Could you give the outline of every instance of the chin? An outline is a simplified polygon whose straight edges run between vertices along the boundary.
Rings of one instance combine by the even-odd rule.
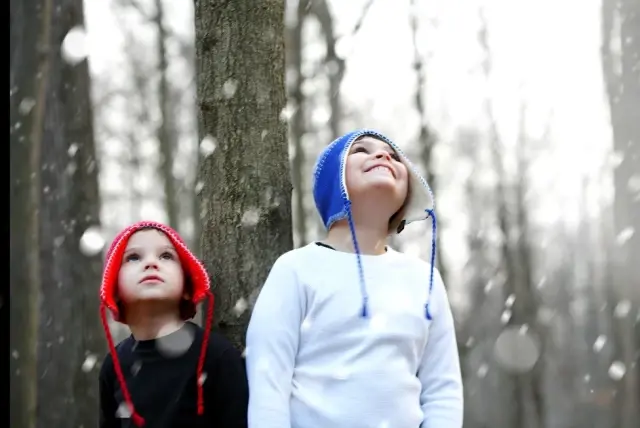
[[[164,292],[145,291],[129,297],[127,300],[132,303],[139,303],[137,304],[148,302],[148,303],[161,302],[170,302],[174,301],[179,302],[181,297],[180,294],[176,296],[172,294]]]
[[[368,183],[364,186],[362,188],[359,193],[366,195],[372,192],[376,192],[376,197],[389,197],[401,199],[403,198],[400,196],[402,193],[395,182],[390,180],[377,180]]]

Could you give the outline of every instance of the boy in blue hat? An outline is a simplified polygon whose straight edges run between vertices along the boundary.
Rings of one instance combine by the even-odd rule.
[[[332,142],[319,156],[314,173],[313,193],[316,205],[328,232],[326,238],[282,255],[275,263],[256,302],[247,333],[247,370],[250,388],[249,427],[262,428],[383,428],[461,428],[463,411],[462,383],[452,315],[442,280],[434,266],[435,256],[436,220],[431,189],[393,141],[374,131],[362,130],[349,133]],[[431,264],[387,247],[387,238],[392,233],[400,233],[409,222],[429,219],[432,225]]]

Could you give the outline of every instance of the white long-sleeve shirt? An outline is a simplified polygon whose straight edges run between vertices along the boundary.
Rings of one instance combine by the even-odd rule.
[[[426,320],[424,305],[427,300],[429,281],[429,265],[421,260],[389,249],[383,256],[362,256],[369,301],[369,318],[362,318],[358,272],[354,254],[336,251],[313,243],[283,255],[276,261],[256,302],[248,329],[246,355],[250,394],[248,418],[251,428],[462,428],[463,400],[461,376],[452,315],[441,276],[436,272],[430,304],[433,321]]]

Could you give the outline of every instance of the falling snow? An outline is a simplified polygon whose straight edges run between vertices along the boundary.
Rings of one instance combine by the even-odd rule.
[[[131,368],[131,372],[133,376],[136,376],[139,372],[142,367],[142,362],[138,360],[133,363]]]
[[[633,227],[627,227],[623,229],[622,229],[616,237],[616,244],[620,246],[621,246],[625,245],[634,234],[635,231]]]
[[[294,114],[296,109],[292,106],[291,105],[287,105],[281,112],[279,118],[280,116],[280,120],[286,123],[290,121]]]
[[[519,293],[518,302],[518,306],[514,307],[516,300],[516,294],[511,294],[502,302],[504,282],[492,269],[496,266],[487,266],[487,273],[482,276],[478,276],[480,283],[478,291],[484,290],[485,295],[481,297],[487,302],[486,307],[491,308],[490,312],[486,312],[482,319],[473,317],[464,311],[464,315],[472,319],[471,323],[478,321],[479,328],[472,333],[476,336],[470,336],[466,339],[465,346],[474,359],[462,363],[474,362],[468,371],[471,382],[475,382],[488,390],[497,377],[493,373],[498,373],[501,369],[513,373],[525,373],[531,371],[542,357],[540,343],[547,343],[542,340],[555,340],[558,336],[561,340],[567,337],[569,328],[577,328],[578,324],[588,325],[590,313],[588,309],[592,303],[587,303],[585,298],[571,295],[570,300],[567,304],[570,308],[570,314],[565,314],[559,303],[557,306],[553,300],[559,288],[567,286],[567,283],[561,283],[557,278],[558,274],[545,266],[539,270],[548,272],[548,276],[543,276],[536,282],[534,292],[545,302],[534,308],[535,312],[535,319],[528,319],[531,324],[511,325],[523,319],[518,311],[521,304],[524,308],[529,302],[519,300],[523,297]],[[596,388],[605,375],[615,382],[606,382],[610,384],[623,380],[629,380],[636,363],[627,361],[615,360],[611,362],[611,358],[623,358],[623,354],[616,353],[620,344],[619,340],[626,340],[617,336],[621,333],[615,330],[616,324],[633,323],[640,323],[640,312],[636,312],[634,305],[630,299],[622,298],[617,302],[604,303],[601,305],[595,304],[600,312],[596,315],[603,318],[595,323],[600,330],[580,331],[576,334],[577,338],[569,338],[575,342],[570,345],[575,346],[577,342],[588,352],[581,352],[589,356],[581,356],[580,369],[575,372],[575,378],[580,385],[582,379],[584,391],[591,394],[589,400],[596,402],[595,396],[603,393]],[[129,153],[119,153],[117,161],[118,167],[112,175],[116,177],[118,182],[106,194],[105,200],[111,198],[117,201],[106,203],[104,217],[114,217],[107,227],[91,226],[83,232],[80,240],[76,242],[77,236],[73,230],[79,222],[72,218],[64,220],[62,233],[59,228],[54,230],[51,235],[45,235],[52,241],[54,249],[58,253],[78,245],[81,252],[87,256],[97,256],[104,250],[106,243],[106,237],[111,235],[113,225],[127,216],[134,217],[141,214],[154,211],[146,211],[147,207],[142,205],[148,205],[146,199],[155,199],[159,200],[163,198],[155,193],[148,197],[141,197],[139,193],[133,192],[129,187],[136,188],[143,179],[157,173],[149,174],[150,168],[143,162],[135,165],[143,178],[132,176],[120,163],[131,162],[132,165],[140,160],[134,160],[134,149]],[[80,136],[72,135],[74,139],[62,140],[68,145],[67,152],[67,159],[59,164],[54,164],[50,159],[42,165],[42,174],[37,175],[36,172],[31,171],[31,178],[41,180],[38,190],[42,192],[42,199],[47,201],[60,199],[60,187],[51,183],[55,181],[47,181],[45,176],[55,173],[63,181],[73,181],[79,168],[90,171],[96,168],[103,168],[103,160],[97,157],[88,161],[85,160],[85,154],[90,153]],[[175,128],[189,128],[189,135],[178,135],[180,143],[180,150],[176,150],[176,158],[180,158],[179,165],[174,168],[176,172],[176,181],[181,183],[185,182],[193,184],[192,188],[182,187],[178,188],[191,197],[202,194],[206,183],[201,180],[194,180],[195,174],[189,176],[190,168],[181,157],[194,157],[198,154],[204,158],[211,156],[217,148],[219,143],[216,138],[210,135],[205,136],[199,144],[193,134],[198,134],[193,129],[198,127],[189,122],[183,121],[188,125],[183,125],[182,115],[177,122],[180,126]],[[119,121],[112,124],[105,124],[105,120],[96,120],[96,140],[100,134],[120,134],[109,138],[103,146],[98,148],[98,152],[113,150],[128,151],[128,145],[134,146],[134,143],[126,138],[134,138],[136,144],[143,148],[138,154],[144,161],[147,157],[155,162],[157,156],[155,150],[144,150],[145,145],[154,146],[156,137],[148,137],[156,130],[148,131],[156,126],[157,118],[148,118],[149,124],[141,127],[140,133],[130,137],[124,133],[131,130],[117,132],[119,127],[126,128],[123,120],[119,117]],[[307,156],[312,157],[313,151],[318,149],[320,140],[311,129],[318,129],[325,133],[328,127],[327,123],[331,118],[332,114],[329,103],[324,100],[317,103],[313,100],[321,100],[319,92],[324,91],[323,86],[325,82],[319,83],[313,79],[308,77],[305,70],[305,79],[302,89],[304,95],[314,102],[309,102],[309,108],[305,107],[305,121],[309,122],[303,138],[303,146],[313,148]],[[20,130],[20,139],[16,141],[25,141],[26,138],[30,138],[28,132],[34,117],[41,111],[41,105],[31,96],[26,96],[25,88],[15,86],[10,88],[10,94],[19,114],[18,119],[10,125],[10,134]],[[90,36],[83,26],[76,26],[65,35],[60,44],[60,56],[68,66],[76,66],[83,63],[89,56]],[[282,189],[266,187],[261,201],[252,203],[259,206],[248,208],[241,216],[241,226],[250,228],[260,224],[261,218],[265,219],[268,213],[268,209],[290,203],[288,196],[278,196],[283,194]],[[194,339],[193,334],[187,330],[180,331],[186,331],[186,335],[182,334],[160,337],[157,341],[158,351],[167,356],[175,356],[184,354],[190,347]],[[56,322],[53,317],[48,316],[41,319],[41,324],[55,333],[51,333],[43,343],[39,344],[46,352],[50,352],[58,346],[65,344],[65,337],[61,334],[67,334],[68,342],[71,342],[72,332],[56,331]],[[240,297],[231,308],[231,312],[237,317],[248,317],[256,300],[260,288],[260,284],[253,284],[251,293],[245,290],[245,297]],[[229,100],[238,95],[238,91],[251,90],[251,86],[245,88],[246,83],[244,79],[227,79],[220,87],[221,80],[216,83],[216,96]],[[74,360],[73,367],[77,370],[78,363],[82,360],[80,367],[82,372],[87,373],[87,378],[94,378],[100,366],[98,356],[85,350],[84,359]],[[633,248],[632,243],[637,237],[634,226],[623,224],[616,225],[623,228],[616,231],[615,244],[622,249],[627,248]],[[621,171],[629,165],[628,159],[622,151],[613,151],[601,159],[611,172],[617,169]],[[356,49],[356,37],[341,36],[336,42],[334,48],[339,57],[346,58]],[[628,194],[631,200],[640,201],[640,176],[637,172],[630,177],[626,183],[622,183],[622,194]],[[375,312],[368,322],[368,327],[373,330],[384,331],[390,329],[394,320],[388,317],[384,312]],[[328,78],[335,78],[341,70],[342,64],[334,59],[328,59],[314,72],[322,75],[322,79]],[[417,238],[401,241],[403,251],[419,257],[426,257],[421,250],[426,246]],[[200,207],[188,208],[188,216],[202,219],[206,219],[209,212],[207,207],[210,201],[202,199]],[[290,123],[298,110],[293,103],[289,103],[279,112],[279,119],[285,123]],[[350,380],[355,375],[350,370],[342,367],[337,367],[330,375],[335,381],[342,382]],[[55,292],[60,293],[56,289],[64,288],[65,292],[75,285],[63,277],[57,277],[46,284],[51,286]],[[554,247],[554,237],[542,236],[539,241],[545,249],[545,253],[552,259],[558,249]],[[264,129],[259,133],[261,142],[267,142],[271,145],[281,133],[272,129]],[[308,316],[300,323],[300,333],[308,337],[313,335],[314,321]],[[21,360],[21,353],[16,349],[11,350],[11,358],[19,364],[26,360],[31,351],[19,348],[23,352]],[[120,403],[115,415],[120,418],[131,418],[131,410],[126,403]],[[397,299],[389,299],[386,308],[401,308],[410,305],[398,295]],[[491,170],[488,174],[479,167],[476,177],[488,176],[487,182],[492,185],[496,184],[495,174]],[[353,104],[350,97],[349,102],[349,114],[356,118],[367,115],[358,110],[358,104]],[[130,366],[131,376],[137,376],[143,367],[143,362],[136,361]],[[261,359],[257,361],[258,369],[265,372],[273,370],[266,359]],[[560,353],[565,344],[570,348],[568,343],[560,341],[558,350],[551,348],[552,352],[544,357],[545,361],[555,358],[554,351]],[[298,71],[287,69],[287,84],[300,77]],[[387,114],[380,106],[367,105],[374,102],[363,99],[362,103],[373,112],[380,111]],[[109,114],[113,114],[113,110],[123,110],[125,116],[135,110],[121,107],[106,106],[105,111],[110,109]],[[393,428],[389,420],[382,420],[371,425],[379,428]],[[490,214],[483,213],[475,218],[489,224]],[[617,44],[628,46],[634,41],[628,36],[625,40],[619,40]],[[93,86],[98,86],[99,98],[109,98],[104,94],[107,92],[94,83]],[[605,317],[609,317],[612,313],[616,320],[607,319],[611,326],[603,328]],[[457,289],[453,285],[451,296],[465,292],[466,290],[460,291],[464,286]],[[207,379],[206,371],[198,379],[198,384],[203,385]],[[42,376],[50,376],[53,371],[46,367],[42,371]],[[127,202],[121,204],[121,193],[131,192],[126,194]],[[315,239],[313,226],[309,225],[310,234],[308,238]],[[596,189],[591,193],[608,193],[602,184],[603,189]],[[586,365],[590,358],[599,361],[596,365]],[[536,336],[537,333],[542,334],[547,327],[549,337]],[[448,185],[449,181],[445,171],[442,182]],[[190,141],[183,146],[189,146],[188,152],[182,148],[182,141]],[[34,78],[42,80],[42,73],[34,73]],[[253,138],[257,137],[259,128],[251,131]],[[575,267],[575,271],[584,270],[582,263],[577,263],[581,265]],[[288,154],[292,156],[296,154],[295,149],[291,147]],[[96,79],[102,85],[102,80],[109,81],[98,75]],[[358,44],[366,43],[366,38],[357,39]],[[244,348],[241,356],[246,357],[249,350]],[[119,145],[124,146],[126,150],[120,149],[110,149]],[[573,364],[573,361],[562,361],[558,364]],[[585,337],[589,337],[593,341],[593,343],[585,342]],[[455,233],[451,233],[451,242],[455,241]],[[596,286],[606,287],[610,285],[597,283]],[[275,31],[269,30],[270,34],[275,38]],[[592,286],[589,282],[585,280],[583,285]],[[91,52],[92,58],[101,56]],[[401,131],[399,138],[407,138]],[[617,182],[615,190],[617,196],[619,190]],[[163,203],[154,200],[153,204],[160,205]],[[0,306],[5,302],[0,295]],[[185,88],[176,86],[176,92]],[[564,353],[560,358],[570,359]],[[606,332],[610,335],[601,334],[596,336],[601,331]],[[450,229],[456,229],[456,225],[452,223]],[[468,171],[467,176],[474,178],[472,174]],[[453,151],[455,145],[446,149]],[[111,86],[108,91],[116,92]],[[46,53],[46,47],[39,47]],[[122,77],[118,75],[117,79],[113,78],[114,82]],[[594,261],[600,255],[594,254]],[[630,145],[637,140],[626,142]],[[117,210],[110,207],[119,205]],[[544,403],[549,404],[549,408],[553,407],[553,403]],[[307,8],[311,7],[313,3],[309,2]],[[371,113],[375,117],[383,115]],[[223,149],[227,141],[222,141]],[[614,390],[614,395],[622,390]],[[491,275],[495,278],[486,281]],[[145,201],[139,201],[135,198],[145,199]],[[387,122],[380,126],[389,126]],[[638,350],[634,356],[638,359]],[[613,236],[606,236],[608,241]],[[468,326],[461,325],[462,330]],[[19,367],[15,373],[20,374]],[[547,382],[551,385],[553,378]],[[558,189],[559,197],[563,196]],[[118,211],[119,215],[110,211]],[[457,273],[454,268],[453,277]],[[411,13],[418,13],[412,9]],[[452,131],[445,128],[445,132]],[[408,134],[414,132],[406,130]],[[504,406],[511,406],[510,402]],[[110,103],[104,100],[105,105]],[[153,112],[154,108],[147,109]],[[154,80],[150,74],[149,79]],[[193,235],[188,237],[193,240]],[[568,317],[573,316],[573,321]],[[356,64],[353,70],[357,70]],[[620,101],[619,97],[614,101]],[[487,253],[490,249],[488,244]],[[453,152],[452,156],[458,154]],[[533,212],[531,218],[535,217]],[[620,385],[626,383],[621,381]],[[398,98],[403,99],[404,95]],[[196,121],[192,117],[192,122]],[[113,129],[108,129],[110,125]],[[131,159],[127,156],[131,154]],[[606,200],[606,195],[602,197]],[[122,214],[126,211],[126,216]],[[561,219],[561,215],[556,218]],[[404,128],[400,130],[405,132]],[[53,52],[57,52],[54,48]],[[39,297],[43,297],[46,293]],[[585,373],[588,369],[589,373]]]
[[[610,366],[608,370],[608,374],[611,379],[615,381],[617,381],[621,380],[624,376],[626,372],[626,367],[624,363],[620,361],[614,361]]]
[[[204,137],[200,144],[200,154],[205,158],[206,158],[213,154],[217,146],[217,142],[215,138],[209,135]]]
[[[626,318],[630,312],[632,307],[632,305],[631,301],[627,299],[622,299],[624,300],[619,301],[615,307],[614,310],[614,316],[617,318]]]
[[[248,227],[256,226],[259,221],[260,217],[260,212],[259,210],[254,208],[255,209],[250,209],[246,211],[245,212],[242,217],[241,221],[243,226]]]
[[[231,98],[235,95],[238,85],[237,81],[233,79],[228,79],[223,85],[223,94],[226,99],[230,99]]]
[[[505,309],[502,313],[500,318],[500,322],[503,324],[507,324],[510,320],[512,315],[512,311],[509,309]]]
[[[603,335],[599,335],[594,342],[592,347],[595,353],[596,352],[600,352],[603,348],[607,341],[607,337]]]
[[[488,365],[483,363],[479,366],[477,371],[477,375],[479,378],[483,378],[486,377],[489,368]]]
[[[640,173],[637,173],[630,177],[628,181],[628,188],[631,193],[640,193]]]
[[[513,326],[503,330],[496,341],[494,348],[494,354],[497,362],[505,369],[513,372],[522,373],[530,371],[534,366],[538,360],[540,355],[540,348],[537,342],[529,332],[528,328]]]
[[[236,303],[233,308],[233,311],[235,315],[239,317],[240,316],[248,309],[248,303],[246,299],[244,298],[240,298]]]
[[[158,352],[168,357],[174,357],[182,355],[188,351],[192,344],[194,339],[194,332],[190,329],[182,329],[172,334],[156,338],[156,347]]]
[[[84,28],[80,26],[76,26],[69,31],[63,40],[61,47],[61,54],[63,59],[70,65],[76,65],[84,60],[88,54],[86,35]]]
[[[126,419],[131,417],[131,410],[128,405],[124,402],[121,402],[116,411],[116,416],[117,418]]]
[[[200,194],[201,192],[204,187],[204,182],[202,181],[198,181],[194,187],[195,191],[196,194]]]
[[[95,366],[97,362],[97,358],[94,354],[89,354],[85,359],[82,365],[82,371],[86,372],[90,372]]]
[[[68,148],[67,152],[69,157],[74,157],[76,154],[79,148],[78,144],[76,143],[71,143]]]
[[[25,98],[20,102],[19,107],[19,109],[20,113],[24,115],[28,115],[36,104],[36,101],[32,98]]]
[[[105,240],[102,233],[100,228],[94,226],[87,229],[83,234],[80,240],[80,249],[82,253],[88,256],[96,255],[101,252],[105,245]]]

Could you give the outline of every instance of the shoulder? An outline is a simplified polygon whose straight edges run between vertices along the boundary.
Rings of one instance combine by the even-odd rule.
[[[100,367],[100,371],[99,375],[101,379],[104,378],[111,377],[114,372],[114,368],[113,359],[110,353],[108,352],[103,359]]]
[[[103,359],[102,363],[100,367],[100,378],[115,376],[115,372],[113,360],[113,357],[110,352],[107,352]],[[129,337],[118,343],[115,347],[117,355],[121,359],[125,354],[130,353],[134,342],[132,338]]]
[[[241,362],[243,358],[241,352],[223,335],[217,332],[211,332],[208,339],[206,353],[206,364],[208,365],[215,364],[223,360],[230,361],[236,360]],[[204,338],[204,329],[196,324],[193,324],[198,333],[199,338],[198,343],[203,343],[201,342]]]
[[[272,269],[284,269],[295,270],[305,266],[312,262],[315,258],[316,261],[318,256],[317,246],[314,242],[305,246],[285,252],[276,259]]]
[[[389,248],[390,258],[394,265],[400,268],[414,270],[418,270],[422,272],[430,272],[431,264],[425,260],[414,254],[402,252]],[[434,279],[436,277],[440,278],[440,273],[436,267],[434,270]]]
[[[390,260],[394,269],[403,272],[405,278],[412,278],[412,282],[421,289],[429,284],[431,269],[431,264],[416,255],[407,253],[399,252],[391,249]],[[437,267],[433,268],[433,290],[437,295],[446,294],[446,289],[441,275]]]
[[[289,284],[298,282],[300,272],[306,271],[314,259],[312,248],[306,246],[298,249],[291,250],[280,255],[273,264],[269,272],[266,282],[268,284],[278,284],[278,287]]]
[[[328,250],[319,246],[313,242],[302,247],[285,252],[278,257],[272,266],[269,275],[271,277],[276,277],[280,279],[298,280],[302,277],[304,277],[306,272],[313,271],[317,271],[321,261],[326,261],[327,254],[331,254],[335,250]]]

